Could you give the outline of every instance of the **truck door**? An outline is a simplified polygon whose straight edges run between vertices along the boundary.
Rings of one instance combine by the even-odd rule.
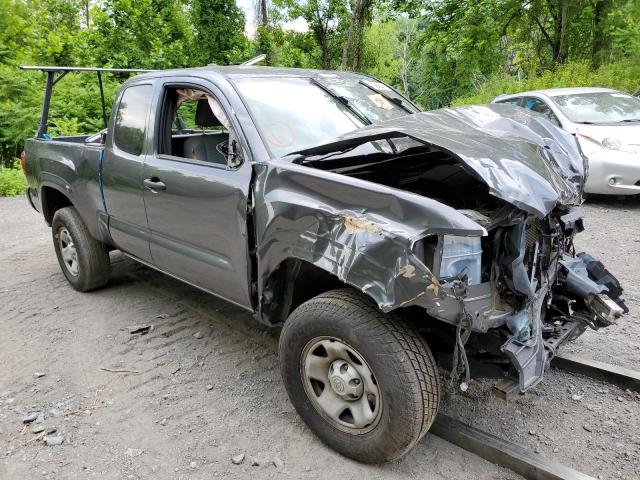
[[[150,233],[147,224],[143,195],[142,175],[145,146],[145,134],[153,91],[153,84],[134,84],[125,88],[120,95],[110,121],[110,128],[101,168],[103,192],[106,210],[109,216],[109,229],[111,237],[118,248],[143,260],[151,262],[149,243]]]
[[[151,233],[150,246],[153,263],[160,269],[243,307],[251,307],[249,288],[250,268],[248,257],[247,209],[251,175],[251,164],[232,152],[241,150],[234,128],[230,123],[221,95],[214,96],[211,90],[195,84],[166,84],[159,87],[155,118],[155,153],[146,157],[143,169],[144,197],[148,222]]]

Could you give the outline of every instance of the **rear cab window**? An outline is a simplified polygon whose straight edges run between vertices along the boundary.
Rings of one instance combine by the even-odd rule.
[[[139,156],[143,150],[147,115],[151,101],[153,88],[150,84],[132,86],[125,89],[121,97],[116,114],[113,132],[113,142],[116,147],[121,150],[132,155]]]

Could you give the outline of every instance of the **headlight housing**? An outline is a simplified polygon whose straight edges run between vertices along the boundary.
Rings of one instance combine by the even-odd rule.
[[[468,237],[449,235],[443,235],[439,278],[443,279],[457,276],[467,268],[467,276],[469,284],[477,284],[481,283],[481,260],[482,254],[481,241],[481,237]]]
[[[620,140],[616,138],[604,138],[601,143],[604,148],[630,153],[636,154],[640,154],[640,148],[634,145],[626,144]]]
[[[618,151],[635,154],[640,154],[640,148],[634,145],[630,145],[625,143],[618,138],[612,137],[605,138],[599,141],[592,137],[583,134],[579,134],[579,137],[602,147],[609,150]]]
[[[604,138],[601,143],[601,145],[605,148],[613,150],[622,150],[623,146],[622,142],[618,139],[614,138]]]

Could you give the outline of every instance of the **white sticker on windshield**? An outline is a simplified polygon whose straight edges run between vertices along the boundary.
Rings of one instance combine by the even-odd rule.
[[[393,108],[393,104],[383,97],[382,95],[378,94],[373,94],[368,96],[371,102],[379,108],[381,108],[385,110],[390,110]]]

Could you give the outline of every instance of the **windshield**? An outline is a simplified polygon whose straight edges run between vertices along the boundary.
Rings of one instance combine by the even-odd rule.
[[[273,154],[279,157],[309,147],[323,143],[344,134],[362,127],[369,123],[375,123],[405,115],[410,107],[404,107],[397,103],[405,100],[384,84],[366,79],[372,86],[361,83],[358,77],[342,77],[328,75],[319,77],[313,81],[309,78],[255,77],[236,78],[234,82],[249,108]]]
[[[596,93],[589,93],[559,96],[554,96],[553,100],[570,121],[577,123],[611,123],[640,121],[640,99],[624,93],[618,92],[600,92]]]

